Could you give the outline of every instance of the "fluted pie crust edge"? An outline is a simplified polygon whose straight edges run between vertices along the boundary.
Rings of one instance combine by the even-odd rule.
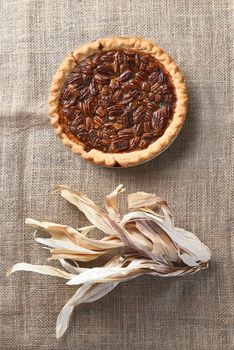
[[[117,166],[126,167],[139,164],[154,157],[159,154],[172,143],[180,131],[184,123],[186,117],[188,101],[188,97],[187,90],[183,75],[174,60],[160,47],[150,41],[137,37],[117,37],[113,38],[102,38],[90,43],[88,43],[78,48],[72,53],[68,55],[58,69],[53,78],[49,93],[49,111],[51,118],[51,123],[55,129],[56,134],[61,138],[63,144],[71,149],[73,153],[78,154],[83,158],[87,160],[92,161],[97,164],[110,167]],[[91,149],[89,152],[85,151],[84,146],[72,140],[63,132],[59,121],[60,95],[70,73],[77,64],[85,58],[98,52],[102,52],[112,50],[117,50],[128,49],[140,51],[150,54],[160,62],[170,74],[174,85],[175,93],[177,99],[172,120],[162,136],[152,143],[145,149],[119,153],[106,153],[96,149]]]

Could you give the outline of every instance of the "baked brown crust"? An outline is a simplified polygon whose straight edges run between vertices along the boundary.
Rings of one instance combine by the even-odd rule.
[[[97,164],[110,167],[117,166],[126,167],[139,164],[154,157],[159,154],[171,144],[178,134],[183,126],[187,111],[188,99],[187,89],[185,84],[184,77],[179,68],[172,58],[161,48],[150,41],[137,37],[118,37],[114,38],[102,38],[90,43],[88,43],[77,49],[67,57],[58,69],[52,81],[48,99],[49,107],[49,112],[51,116],[51,123],[55,129],[56,134],[60,137],[64,145],[70,148],[76,154],[78,154],[85,159],[92,161]],[[174,85],[175,93],[177,99],[172,120],[170,124],[165,131],[164,134],[151,144],[145,149],[121,153],[105,153],[99,150],[95,149],[90,150],[89,152],[85,151],[84,146],[70,139],[62,130],[59,119],[60,95],[70,73],[77,64],[85,58],[100,51],[116,50],[117,49],[128,49],[140,51],[150,54],[158,60],[170,74]]]

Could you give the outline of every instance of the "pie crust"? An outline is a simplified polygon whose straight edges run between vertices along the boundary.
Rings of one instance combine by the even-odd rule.
[[[114,38],[102,38],[90,43],[88,43],[77,49],[72,53],[68,55],[57,71],[52,81],[50,89],[48,102],[49,104],[49,111],[51,118],[51,123],[55,129],[56,134],[60,137],[64,145],[70,148],[75,154],[79,154],[83,158],[103,166],[112,167],[116,166],[125,167],[133,166],[149,160],[159,154],[171,144],[181,130],[186,116],[188,101],[188,95],[184,77],[179,68],[172,58],[161,48],[150,41],[137,37],[116,37]],[[59,116],[60,102],[60,96],[69,75],[77,64],[86,58],[96,53],[112,50],[135,50],[139,52],[143,52],[151,55],[159,61],[170,75],[174,86],[174,93],[176,97],[176,102],[172,119],[162,136],[152,143],[145,149],[131,151],[119,153],[106,153],[100,150],[94,149],[86,151],[84,145],[69,137],[62,129]]]

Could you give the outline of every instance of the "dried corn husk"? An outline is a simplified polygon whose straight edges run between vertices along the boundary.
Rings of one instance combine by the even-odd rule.
[[[88,197],[65,186],[54,186],[56,190],[67,200],[83,212],[92,225],[77,229],[64,225],[47,222],[42,222],[32,219],[26,219],[26,224],[33,226],[38,231],[45,231],[52,237],[48,238],[38,237],[35,233],[35,240],[39,243],[50,248],[51,255],[50,259],[58,259],[64,270],[49,266],[33,265],[24,263],[20,263],[13,266],[9,273],[17,271],[31,271],[66,279],[68,285],[79,285],[78,290],[70,300],[64,306],[58,317],[56,327],[56,334],[57,338],[61,337],[67,329],[69,318],[75,306],[97,300],[107,294],[121,282],[132,279],[144,274],[166,277],[184,275],[194,273],[207,267],[211,256],[209,248],[202,243],[194,234],[174,226],[173,216],[165,201],[154,195],[142,192],[133,193],[128,196],[128,206],[129,212],[121,218],[118,202],[119,194],[125,190],[120,184],[111,194],[106,197],[105,203],[106,211],[97,207]],[[120,255],[115,252],[115,256],[103,267],[85,268],[78,265],[78,261],[90,261],[110,251],[114,251],[120,247],[124,247],[129,251]],[[101,239],[87,237],[95,228],[101,230],[104,235]]]

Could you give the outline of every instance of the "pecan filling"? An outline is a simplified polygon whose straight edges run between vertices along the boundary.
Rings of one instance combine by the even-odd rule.
[[[78,63],[69,76],[61,94],[59,116],[62,129],[71,139],[83,144],[86,151],[97,149],[107,153],[124,152],[145,149],[163,134],[173,116],[176,100],[172,80],[169,74],[155,58],[149,54],[133,51],[114,50],[95,54]]]

